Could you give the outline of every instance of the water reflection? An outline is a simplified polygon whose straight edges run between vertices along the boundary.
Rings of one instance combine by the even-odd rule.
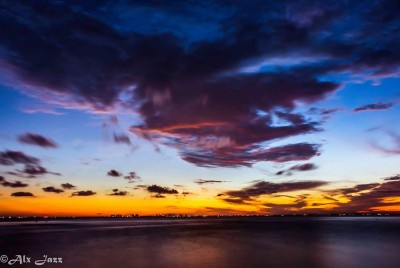
[[[394,218],[319,218],[268,218],[264,219],[217,219],[146,221],[107,221],[97,222],[93,221],[49,222],[45,224],[2,225],[0,231],[1,238],[0,245],[2,255],[27,254],[39,259],[44,254],[63,257],[63,266],[69,267],[246,267],[395,267],[400,261],[400,218]],[[62,267],[58,263],[49,266]]]

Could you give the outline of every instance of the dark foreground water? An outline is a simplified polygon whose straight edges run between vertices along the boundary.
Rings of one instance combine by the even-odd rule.
[[[177,220],[114,220],[60,221],[32,223],[0,223],[0,255],[3,261],[8,258],[8,264],[0,263],[0,267],[38,267],[34,262],[46,259],[42,256],[47,255],[47,262],[40,267],[109,267],[113,268],[136,267],[242,267],[330,267],[334,268],[355,267],[400,267],[400,218],[391,217],[351,218],[244,218]],[[62,264],[48,264],[49,258],[62,258]],[[24,256],[30,259],[30,263],[20,264]],[[12,266],[9,261],[17,259]]]

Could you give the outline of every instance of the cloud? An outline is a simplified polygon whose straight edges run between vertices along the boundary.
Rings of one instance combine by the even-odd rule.
[[[370,190],[380,185],[379,183],[370,183],[366,184],[359,184],[352,187],[346,188],[337,189],[331,192],[333,193],[347,195],[357,193],[368,190]]]
[[[166,187],[164,187],[156,185],[150,185],[152,186],[147,186],[146,190],[150,193],[155,193],[156,195],[152,197],[161,198],[165,197],[162,195],[167,194],[178,194],[179,192],[175,189],[170,188]]]
[[[398,207],[400,203],[398,199],[400,195],[400,175],[394,175],[373,183],[357,184],[349,187],[345,187],[327,190],[321,190],[316,188],[327,185],[327,182],[319,181],[300,181],[276,183],[261,181],[256,182],[249,186],[239,190],[227,191],[217,195],[221,200],[234,205],[254,205],[258,208],[262,205],[266,209],[259,209],[259,213],[281,214],[304,213],[361,213],[382,212],[386,211],[393,212],[399,212]],[[280,194],[287,192],[295,192],[311,189],[318,190],[312,194],[302,193],[295,195]],[[284,203],[280,200],[274,203],[274,198],[279,198],[281,197],[289,198],[290,201]],[[266,195],[265,199],[258,198]],[[314,202],[318,199],[323,201]],[[268,199],[268,202],[263,201]]]
[[[122,173],[119,172],[115,170],[112,170],[108,171],[107,175],[110,176],[114,177],[118,177],[122,176]]]
[[[61,184],[61,186],[62,188],[67,190],[76,189],[76,186],[73,185],[69,183],[65,183]]]
[[[143,122],[132,126],[131,132],[143,138],[178,149],[183,160],[204,167],[226,167],[249,166],[260,161],[277,161],[274,157],[262,155],[265,151],[277,149],[268,145],[273,141],[319,131],[319,122],[310,121],[293,112],[299,103],[310,104],[327,97],[343,85],[334,78],[338,75],[351,79],[354,75],[364,80],[378,80],[399,75],[399,41],[396,34],[398,27],[397,7],[394,1],[360,1],[356,2],[292,1],[283,3],[272,1],[251,5],[244,3],[227,7],[222,1],[205,1],[205,5],[194,5],[185,1],[154,5],[142,2],[101,2],[80,4],[65,2],[49,3],[44,11],[29,2],[7,5],[0,17],[0,26],[3,30],[0,39],[2,68],[15,76],[21,91],[41,99],[49,104],[99,113],[112,113],[119,106],[139,115]],[[276,117],[288,122],[284,125],[273,124]],[[307,154],[306,160],[317,154]]]
[[[128,192],[126,191],[121,191],[117,189],[113,189],[111,194],[108,195],[113,196],[124,196],[128,195]]]
[[[35,178],[35,177],[47,174],[50,174],[59,176],[62,174],[58,173],[49,171],[45,168],[41,166],[37,165],[36,166],[26,165],[23,170],[17,170],[21,175],[25,175],[29,177],[30,178]]]
[[[137,186],[133,187],[134,190],[138,190],[147,189],[148,185],[135,185]]]
[[[330,109],[321,109],[320,111],[321,115],[325,115],[325,116],[329,115],[342,111],[342,109],[338,108],[334,108]]]
[[[27,187],[29,185],[20,181],[10,182],[6,180],[5,179],[4,177],[0,176],[0,185],[1,185],[5,187],[19,188],[23,187]]]
[[[41,189],[45,192],[47,192],[58,193],[56,194],[64,192],[64,190],[56,188],[52,186],[48,186],[50,187],[45,187]]]
[[[290,170],[295,171],[307,171],[316,169],[318,167],[315,164],[311,163],[306,163],[304,164],[296,165],[290,168]]]
[[[123,177],[126,179],[130,182],[141,181],[141,177],[135,172],[131,171],[133,172],[129,172],[129,175]]]
[[[398,198],[400,195],[400,180],[397,179],[397,176],[393,176],[393,177],[380,183],[362,184],[357,185],[348,188],[344,188],[333,192],[336,193],[341,193],[347,197],[350,201],[344,204],[338,204],[338,208],[336,208],[336,211],[345,212],[363,212],[380,211],[384,211],[386,206],[396,206],[400,205],[400,202],[390,202],[388,203],[384,200],[392,198]]]
[[[230,203],[242,204],[250,201],[254,201],[254,199],[264,195],[270,195],[278,193],[282,193],[294,191],[307,190],[317,188],[328,184],[328,182],[322,181],[302,181],[286,182],[276,183],[263,181],[259,181],[250,186],[244,188],[240,190],[227,191],[222,194],[228,196],[224,200]]]
[[[354,111],[357,112],[366,111],[383,110],[387,110],[393,107],[395,105],[392,103],[372,103],[374,104],[370,104],[355,108]]]
[[[256,162],[263,161],[269,161],[278,163],[292,161],[300,161],[307,160],[315,156],[319,155],[318,144],[299,143],[297,144],[292,144],[264,149],[257,150],[257,147],[237,150],[228,149],[224,149],[219,152],[201,150],[185,152],[182,156],[183,159],[187,161],[203,167],[230,167],[247,166],[249,167]]]
[[[293,166],[288,169],[279,171],[275,174],[277,175],[281,175],[285,174],[288,175],[292,175],[292,172],[295,171],[307,171],[314,170],[318,168],[315,164],[311,163],[306,163],[304,164],[300,164]]]
[[[329,196],[325,195],[323,195],[324,198],[331,201],[338,202],[339,202],[339,200]]]
[[[72,193],[71,196],[71,197],[78,196],[91,196],[96,194],[96,192],[89,190],[85,190],[87,191],[77,191]]]
[[[246,204],[246,202],[244,200],[236,198],[223,198],[222,200],[228,203],[235,204]]]
[[[199,179],[195,181],[195,183],[200,185],[204,184],[208,184],[221,183],[226,181],[216,180],[209,180]]]
[[[22,152],[18,151],[13,151],[7,150],[3,152],[0,152],[0,164],[3,165],[13,165],[17,164],[34,165],[38,165],[41,161],[37,158],[27,155]]]
[[[57,148],[58,146],[54,141],[41,135],[33,133],[28,133],[18,136],[18,141],[22,143],[39,146],[39,147],[48,148]]]
[[[395,176],[384,178],[385,181],[400,181],[400,175],[395,175]]]
[[[371,145],[376,149],[383,153],[388,154],[392,154],[396,155],[400,154],[400,136],[399,134],[392,131],[388,131],[390,132],[387,132],[388,136],[391,138],[392,142],[392,148],[389,148],[376,143],[377,142],[372,142]]]
[[[118,134],[114,133],[113,135],[113,139],[115,143],[117,143],[131,145],[131,143],[130,138],[126,135],[122,133]]]
[[[31,156],[19,151],[5,150],[7,151],[0,152],[0,165],[4,165],[9,166],[20,164],[24,165],[23,170],[16,170],[16,172],[8,172],[10,174],[27,178],[35,178],[39,176],[47,174],[62,175],[58,173],[49,171],[45,168],[41,166],[40,161],[38,158]]]
[[[30,192],[15,192],[11,194],[11,196],[16,197],[36,197]]]
[[[20,110],[25,113],[30,114],[42,113],[54,115],[63,115],[64,113],[57,111],[56,110],[49,107],[37,107],[33,108],[29,107],[30,108],[25,107],[23,108],[20,109]]]
[[[292,204],[283,204],[267,203],[263,205],[267,208],[268,213],[275,214],[279,214],[292,212],[296,212],[303,209],[308,206],[307,201],[307,199],[308,195],[304,194],[305,195],[300,195],[296,197]]]

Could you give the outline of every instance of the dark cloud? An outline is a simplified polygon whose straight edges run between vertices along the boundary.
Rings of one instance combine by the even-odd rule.
[[[62,174],[58,173],[49,171],[45,168],[41,166],[37,165],[36,166],[26,165],[23,170],[18,170],[19,173],[23,175],[27,176],[31,178],[35,178],[35,177],[47,174],[50,174],[59,176]]]
[[[321,117],[322,120],[326,121],[330,119],[333,115],[339,112],[343,111],[343,109],[339,108],[326,108],[328,109],[312,107],[306,113],[314,116],[318,116]]]
[[[285,174],[288,175],[292,175],[292,172],[297,171],[308,171],[317,169],[317,167],[315,164],[311,163],[306,163],[304,164],[300,164],[293,166],[288,169],[279,171],[275,174],[277,175],[281,175]]]
[[[330,191],[333,193],[347,195],[349,195],[372,189],[380,185],[379,183],[370,183],[368,184],[359,184],[352,187],[346,188],[337,189],[333,191]]]
[[[62,188],[67,190],[76,189],[76,186],[73,185],[69,183],[63,183],[65,184],[61,184],[61,186]]]
[[[322,109],[321,111],[321,115],[330,115],[338,112],[342,110],[339,108],[334,108],[332,109]]]
[[[195,183],[200,185],[204,184],[208,184],[221,183],[226,181],[216,180],[209,180],[199,179],[195,181]]]
[[[33,133],[28,133],[18,136],[18,141],[22,143],[39,146],[39,147],[50,148],[57,148],[58,146],[54,141],[41,135]]]
[[[111,194],[108,195],[113,196],[124,196],[128,195],[128,192],[126,191],[121,191],[117,189],[113,189]]]
[[[306,163],[304,164],[296,165],[290,168],[290,170],[295,171],[307,171],[316,169],[318,167],[315,164],[311,163]]]
[[[0,176],[0,185],[4,186],[5,187],[19,188],[26,187],[29,185],[20,181],[11,182],[7,181],[4,177]]]
[[[285,213],[296,212],[303,209],[307,206],[307,199],[308,195],[298,195],[294,200],[292,204],[281,204],[267,203],[263,205],[267,208],[268,213],[275,214],[280,214]]]
[[[115,132],[113,135],[113,139],[115,143],[117,143],[131,145],[131,143],[130,138],[126,135],[122,133],[116,134]]]
[[[15,192],[11,194],[11,196],[16,197],[36,197],[30,192]]]
[[[335,202],[339,202],[339,200],[329,196],[325,195],[323,195],[324,198]]]
[[[85,191],[77,191],[72,193],[71,196],[71,197],[78,196],[91,196],[96,194],[96,192],[89,190]]]
[[[400,175],[395,175],[395,176],[384,178],[385,181],[400,181]]]
[[[256,162],[261,161],[282,162],[307,160],[319,154],[318,145],[305,143],[299,143],[297,144],[293,144],[257,150],[257,147],[237,150],[227,149],[223,149],[219,152],[201,150],[186,152],[182,155],[182,158],[187,161],[203,167],[213,167],[217,166],[224,167],[250,166]]]
[[[135,172],[131,171],[133,172],[129,172],[129,175],[123,177],[126,179],[130,181],[130,182],[141,181],[141,177]]]
[[[0,165],[4,165],[8,166],[20,164],[24,165],[23,170],[16,170],[16,172],[10,172],[9,174],[22,177],[30,178],[34,178],[38,176],[49,174],[57,175],[61,175],[61,174],[49,171],[41,165],[40,161],[38,158],[31,156],[19,151],[13,151],[7,150],[0,153]]]
[[[386,209],[377,209],[377,207],[394,206],[400,205],[400,202],[391,202],[387,203],[383,200],[386,198],[398,198],[400,195],[400,180],[387,180],[381,183],[362,184],[347,188],[338,190],[351,200],[344,204],[337,204],[340,206],[335,210],[343,212],[364,212],[376,210],[383,211]]]
[[[17,164],[32,165],[37,165],[41,162],[40,161],[39,159],[25,154],[25,153],[18,151],[13,151],[7,150],[3,152],[0,152],[0,164],[3,165],[13,165]]]
[[[235,204],[246,204],[246,203],[243,199],[237,198],[226,198],[222,199],[222,200],[228,203]]]
[[[50,187],[45,187],[41,189],[45,192],[47,192],[58,193],[56,194],[64,192],[64,190],[56,188],[52,186],[48,186]]]
[[[156,185],[150,185],[152,186],[147,186],[146,190],[150,193],[154,193],[158,195],[171,194],[178,194],[178,191],[175,189],[170,188],[166,187],[164,187]],[[156,195],[155,197],[157,197]]]
[[[110,176],[114,177],[118,177],[122,176],[122,173],[119,172],[115,170],[111,170],[107,172],[107,175]]]
[[[354,110],[355,112],[377,110],[386,110],[391,108],[395,105],[392,103],[373,103],[375,104],[370,104],[355,108]]]
[[[341,87],[335,75],[356,75],[376,80],[398,74],[400,53],[398,49],[399,6],[396,1],[288,1],[243,2],[228,6],[224,1],[206,1],[200,5],[184,1],[156,5],[143,2],[96,2],[80,4],[63,1],[52,2],[10,1],[1,2],[0,25],[2,32],[0,42],[2,67],[13,73],[28,92],[50,103],[81,109],[104,111],[119,105],[138,113],[143,120],[143,124],[132,126],[131,132],[143,138],[177,148],[184,160],[200,166],[213,167],[249,166],[260,161],[278,161],[268,151],[278,149],[265,146],[271,141],[319,131],[319,122],[310,121],[293,112],[298,102],[309,103],[321,100]],[[316,155],[316,145],[310,144],[290,157],[278,157],[279,161],[306,160]],[[287,125],[273,124],[275,116]]]
[[[183,196],[192,195],[193,193],[185,191],[181,193]]]
[[[254,198],[265,195],[270,195],[274,194],[294,191],[305,190],[311,189],[323,186],[328,184],[328,182],[320,181],[301,181],[287,182],[277,183],[262,181],[253,184],[240,190],[228,191],[223,194],[227,196],[224,200],[231,203],[237,203],[239,204],[254,200]]]
[[[135,185],[137,186],[133,187],[134,190],[138,190],[147,189],[148,185]]]

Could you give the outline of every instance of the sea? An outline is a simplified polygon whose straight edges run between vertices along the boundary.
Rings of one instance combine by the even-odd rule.
[[[128,267],[153,267],[162,268],[183,267],[187,268],[196,267],[243,267],[247,268],[260,267],[294,267],[365,268],[369,267],[390,268],[400,267],[400,217],[230,217],[232,218],[144,219],[139,218],[127,219],[112,219],[54,220],[34,222],[0,222],[0,267],[68,267],[72,268],[91,267],[123,268]]]

